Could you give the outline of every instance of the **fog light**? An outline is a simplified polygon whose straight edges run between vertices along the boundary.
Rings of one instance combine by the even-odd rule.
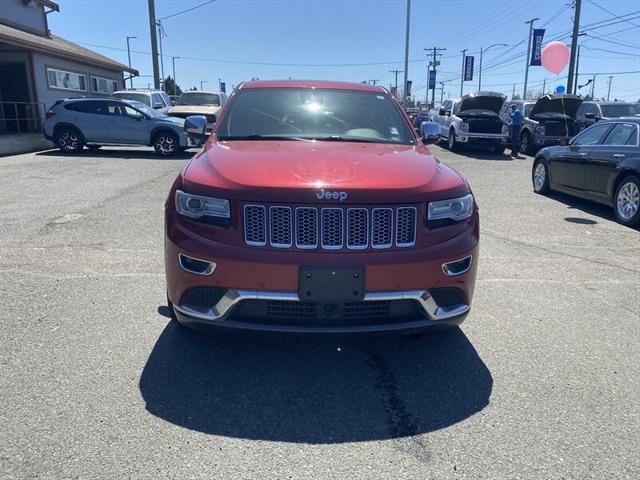
[[[215,263],[201,260],[181,254],[179,254],[179,262],[180,266],[184,271],[195,274],[200,275],[206,276],[210,275],[215,271],[216,265]]]
[[[472,256],[469,256],[462,259],[447,263],[443,264],[442,267],[443,271],[446,276],[454,276],[463,274],[467,272],[471,268],[472,262]]]

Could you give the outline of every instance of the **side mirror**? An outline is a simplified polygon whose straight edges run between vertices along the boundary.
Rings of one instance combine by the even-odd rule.
[[[433,144],[437,143],[440,139],[441,134],[440,125],[434,122],[425,121],[421,124],[420,129],[420,137],[424,145]]]
[[[444,116],[446,113],[444,108],[440,108],[438,112],[439,115]]]
[[[164,105],[163,104],[158,102],[159,103],[154,103],[153,106],[154,109],[160,109],[164,107]]]
[[[558,139],[558,145],[564,146],[568,146],[570,144],[570,140],[566,138],[562,138]]]
[[[585,113],[585,118],[590,119],[598,119],[598,116],[596,114],[589,112],[591,113]]]
[[[205,116],[201,115],[195,115],[186,117],[183,129],[187,136],[197,139],[205,139],[208,135],[206,134],[207,120]]]
[[[176,104],[175,100],[171,100],[170,103],[171,106],[175,106],[175,102]]]

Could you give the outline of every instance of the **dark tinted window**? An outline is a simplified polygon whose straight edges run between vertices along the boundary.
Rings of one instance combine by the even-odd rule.
[[[390,96],[381,93],[364,91],[299,88],[262,88],[241,90],[235,97],[218,130],[218,138],[222,140],[258,135],[262,137],[283,137],[324,140],[364,141],[378,143],[415,144],[415,138],[397,105]]]
[[[598,144],[600,140],[607,131],[611,128],[611,124],[597,124],[585,130],[580,134],[576,137],[572,144],[585,146]]]
[[[634,144],[637,136],[637,129],[636,125],[632,124],[617,124],[609,133],[603,142],[603,145],[615,145],[619,146],[623,145]],[[633,139],[633,143],[627,143],[631,140],[629,139]]]
[[[107,113],[103,111],[103,110],[107,102],[95,101],[80,101],[66,104],[64,109],[85,113],[89,113],[98,114]]]
[[[631,104],[618,104],[614,105],[602,105],[601,107],[604,117],[615,118],[615,117],[632,116],[636,116],[640,115],[640,109],[637,105]]]

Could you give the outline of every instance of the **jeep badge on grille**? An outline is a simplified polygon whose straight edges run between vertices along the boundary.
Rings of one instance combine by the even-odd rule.
[[[342,192],[335,191],[333,192],[322,189],[316,195],[318,199],[323,200],[321,199],[329,200],[333,199],[342,201],[346,200],[348,196],[347,192],[341,191]]]

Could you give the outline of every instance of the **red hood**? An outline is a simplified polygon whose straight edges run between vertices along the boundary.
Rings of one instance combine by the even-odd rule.
[[[362,143],[299,141],[237,141],[215,142],[211,140],[202,152],[194,157],[184,172],[183,188],[190,193],[221,196],[233,200],[303,203],[335,203],[350,204],[423,202],[427,200],[467,194],[468,189],[461,176],[438,160],[422,145],[415,146]],[[322,190],[347,192],[347,200],[318,200],[316,194]]]

